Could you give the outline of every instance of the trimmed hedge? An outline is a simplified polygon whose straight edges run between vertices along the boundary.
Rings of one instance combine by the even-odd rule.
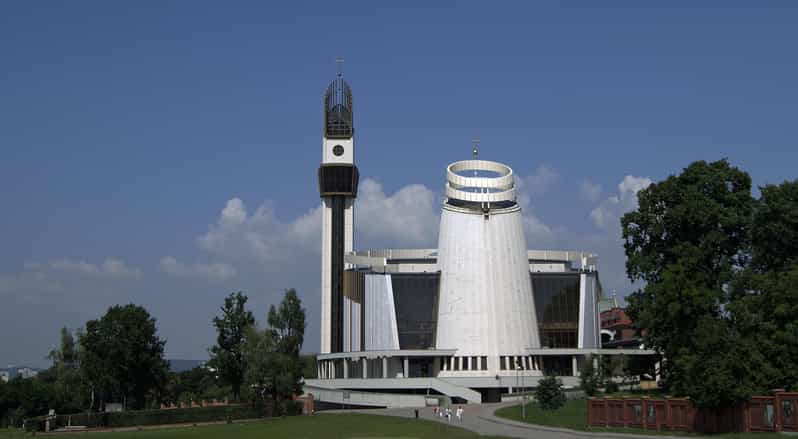
[[[301,404],[295,401],[283,401],[275,412],[270,405],[263,406],[241,405],[235,405],[193,408],[134,411],[107,413],[85,413],[56,416],[55,425],[51,425],[51,429],[62,428],[68,425],[77,426],[85,426],[91,428],[115,428],[154,425],[160,425],[228,421],[269,417],[276,415],[295,415],[301,413]],[[43,416],[26,420],[26,431],[44,431],[47,417]]]

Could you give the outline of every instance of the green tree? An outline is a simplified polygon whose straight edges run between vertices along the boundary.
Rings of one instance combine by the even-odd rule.
[[[217,330],[217,344],[210,349],[211,358],[210,364],[218,370],[220,378],[231,386],[234,400],[240,398],[242,384],[247,370],[246,357],[242,349],[246,340],[246,335],[249,327],[255,324],[255,320],[251,311],[246,310],[247,296],[240,292],[230,294],[224,301],[224,305],[221,308],[222,316],[213,318],[213,323]]]
[[[558,409],[564,405],[566,401],[566,397],[564,391],[562,381],[558,378],[554,376],[546,376],[538,381],[538,384],[535,390],[535,397],[538,404],[543,410],[554,410]]]
[[[756,357],[755,352],[742,351],[750,346],[728,321],[728,290],[737,273],[747,265],[753,204],[750,175],[722,160],[710,163],[702,161],[691,163],[681,174],[652,185],[638,193],[639,207],[621,218],[628,277],[634,281],[642,281],[646,284],[630,296],[627,311],[638,327],[645,329],[644,344],[666,357],[663,371],[667,385],[678,394],[689,395],[699,406],[717,406],[731,403],[745,397],[756,386],[755,377],[743,375],[734,380],[735,374],[748,369]],[[731,350],[712,348],[713,344],[720,342]],[[738,361],[727,361],[730,355],[739,355]]]
[[[284,296],[278,308],[271,304],[268,316],[268,324],[276,345],[276,351],[298,358],[304,339],[304,331],[306,327],[305,316],[305,311],[301,306],[301,301],[298,297],[294,289],[289,289],[285,291]]]
[[[798,263],[784,271],[769,271],[761,273],[750,273],[738,287],[744,289],[729,307],[734,318],[735,326],[751,336],[751,342],[757,349],[760,358],[765,360],[755,373],[764,380],[766,388],[784,388],[794,391],[798,390],[798,317]]]
[[[60,342],[59,347],[50,351],[48,357],[52,362],[51,367],[38,373],[36,379],[50,387],[50,393],[53,398],[49,403],[50,408],[56,410],[58,414],[79,412],[87,408],[87,391],[80,372],[78,359],[79,353],[78,346],[70,329],[63,327],[60,332]]]
[[[580,388],[584,391],[587,396],[594,396],[597,392],[602,380],[600,375],[600,371],[595,368],[591,357],[587,356],[580,369]]]
[[[798,262],[798,179],[778,185],[768,185],[760,188],[762,197],[757,201],[753,219],[752,232],[752,266],[757,272],[778,271],[787,271]]]
[[[129,407],[140,409],[146,407],[146,396],[151,392],[162,388],[166,381],[168,366],[164,358],[165,341],[158,337],[155,319],[142,307],[132,304],[122,306],[118,305],[111,307],[99,320],[91,320],[86,323],[85,332],[79,336],[81,369],[87,382],[100,403],[121,399]]]
[[[312,354],[306,354],[304,355],[300,355],[300,360],[302,363],[302,377],[305,379],[313,379],[317,378],[317,362],[316,355]]]
[[[246,357],[247,367],[245,378],[249,388],[253,390],[254,394],[252,395],[257,401],[264,402],[270,398],[275,398],[276,394],[273,390],[273,385],[275,377],[278,372],[275,362],[276,353],[274,341],[271,333],[266,330],[259,330],[254,324],[247,329],[246,341],[243,347],[243,351]]]
[[[304,338],[305,322],[305,311],[294,289],[288,289],[278,307],[271,306],[267,317],[268,327],[262,331],[252,328],[249,333],[245,347],[249,367],[247,373],[247,382],[257,390],[259,399],[271,398],[279,411],[281,401],[288,399],[294,394],[301,392],[301,380],[305,366],[299,355]]]
[[[279,372],[273,380],[274,391],[278,398],[285,398],[297,393],[301,393],[301,385],[300,380],[302,376],[303,366],[299,356],[304,339],[304,333],[306,326],[305,311],[294,289],[287,289],[279,307],[271,306],[268,315],[269,330],[271,334],[277,355],[273,363]]]
[[[52,361],[54,367],[70,369],[78,367],[78,349],[71,331],[66,327],[62,327],[60,335],[60,347],[51,351],[47,357]]]
[[[753,339],[752,343],[766,361],[756,373],[766,381],[767,388],[785,388],[798,391],[798,339],[798,268],[798,180],[777,185],[769,185],[761,188],[761,197],[756,203],[753,217],[751,250],[752,258],[750,267],[742,273],[734,289],[732,302],[729,306],[736,328]]]
[[[219,399],[218,394],[218,385],[215,373],[205,367],[197,367],[179,372],[170,372],[169,377],[169,381],[164,396],[165,402],[176,403],[187,400],[192,394],[197,399]]]

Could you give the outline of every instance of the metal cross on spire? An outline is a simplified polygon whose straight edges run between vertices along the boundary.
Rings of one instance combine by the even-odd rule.
[[[473,154],[474,160],[478,160],[478,149],[480,141],[479,137],[475,137],[472,139],[473,149]]]
[[[343,73],[343,69],[344,59],[339,57],[340,58],[336,58],[337,74],[338,78],[342,77]]]

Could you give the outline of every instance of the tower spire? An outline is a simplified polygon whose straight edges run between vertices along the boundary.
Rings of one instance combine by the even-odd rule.
[[[474,160],[477,160],[479,151],[478,151],[480,140],[479,138],[475,136],[472,140],[473,148],[473,156]]]
[[[340,57],[339,57],[337,58],[336,59],[336,63],[337,77],[340,78],[343,76],[343,69],[344,59]]]

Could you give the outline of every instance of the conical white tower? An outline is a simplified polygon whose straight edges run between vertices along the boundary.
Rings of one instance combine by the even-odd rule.
[[[533,359],[527,353],[527,349],[540,347],[521,210],[517,203],[512,169],[500,163],[481,160],[468,160],[451,164],[447,169],[446,196],[440,222],[438,259],[441,274],[436,343],[437,349],[456,349],[456,355],[471,358],[487,357],[487,374],[516,369],[534,370]]]

